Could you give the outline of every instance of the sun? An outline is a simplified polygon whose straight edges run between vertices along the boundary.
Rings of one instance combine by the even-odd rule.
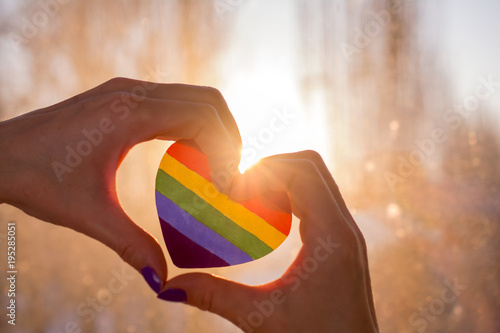
[[[295,101],[290,98],[290,89],[285,87],[289,82],[276,82],[276,78],[269,81],[256,75],[255,76],[237,77],[232,80],[233,84],[225,89],[223,93],[240,131],[243,145],[241,162],[239,168],[242,172],[262,158],[269,155],[300,150],[304,140],[298,140],[301,129],[302,115]]]
[[[264,157],[276,154],[294,152],[307,149],[312,149],[321,152],[327,151],[325,144],[324,120],[321,113],[321,105],[316,106],[318,110],[310,110],[304,111],[298,88],[294,85],[294,80],[291,74],[279,73],[264,70],[251,73],[233,73],[230,84],[221,90],[235,119],[241,134],[243,146],[241,162],[239,168],[241,173]]]

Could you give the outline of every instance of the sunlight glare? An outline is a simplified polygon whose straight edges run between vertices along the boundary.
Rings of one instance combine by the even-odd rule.
[[[235,74],[229,86],[223,89],[223,93],[234,116],[241,134],[243,146],[241,162],[239,168],[242,173],[263,157],[275,154],[297,151],[305,148],[307,136],[305,132],[303,114],[298,111],[300,107],[297,101],[295,87],[290,84],[289,74],[269,70],[260,72]]]

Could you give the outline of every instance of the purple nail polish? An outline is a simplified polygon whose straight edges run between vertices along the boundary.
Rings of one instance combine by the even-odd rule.
[[[141,269],[141,273],[148,284],[156,293],[160,293],[162,286],[162,282],[156,273],[151,267],[147,266]]]
[[[158,294],[158,298],[159,298],[166,301],[175,302],[185,303],[187,300],[187,295],[185,291],[181,289],[167,289],[162,292]]]

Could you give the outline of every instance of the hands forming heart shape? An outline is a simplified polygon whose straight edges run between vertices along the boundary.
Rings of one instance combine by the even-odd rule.
[[[78,231],[103,243],[118,253],[121,258],[142,274],[161,299],[186,303],[222,316],[248,332],[374,332],[378,331],[373,303],[365,242],[343,199],[333,178],[318,153],[307,151],[267,157],[241,175],[227,165],[238,165],[242,143],[237,126],[222,95],[213,88],[174,84],[160,84],[117,78],[60,103],[0,123],[0,203],[10,204],[37,218]],[[300,220],[299,232],[303,244],[295,260],[280,279],[260,286],[248,286],[203,273],[183,274],[169,280],[164,254],[156,239],[133,222],[120,205],[116,190],[116,170],[133,145],[153,139],[176,140],[162,160],[156,181],[156,202],[164,239],[174,263],[180,267],[215,267],[239,264],[260,258],[277,248],[289,233],[291,212]]]

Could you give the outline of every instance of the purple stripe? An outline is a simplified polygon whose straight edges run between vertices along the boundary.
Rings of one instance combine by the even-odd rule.
[[[231,265],[252,261],[253,259],[247,254],[223,237],[194,218],[169,199],[156,190],[156,203],[159,217],[169,224],[174,228],[191,240],[222,259]]]
[[[175,229],[171,225],[160,218],[161,228],[168,251],[173,262],[178,268],[201,268],[222,267],[229,266],[229,264],[204,248],[195,243]]]

